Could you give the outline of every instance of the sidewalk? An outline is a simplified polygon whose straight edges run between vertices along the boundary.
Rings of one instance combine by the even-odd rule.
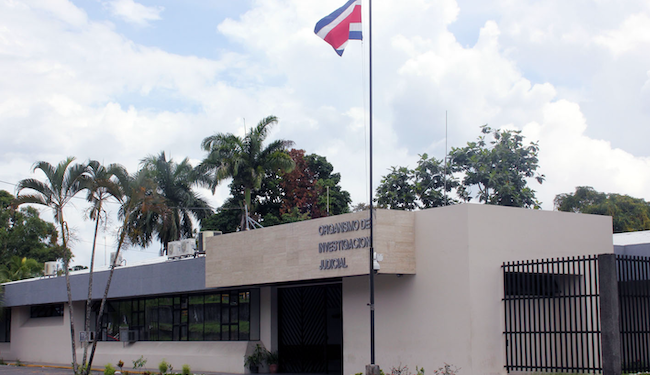
[[[73,373],[72,368],[62,368],[61,366],[37,365],[26,364],[23,366],[15,366],[11,361],[9,365],[0,365],[0,375],[72,375]],[[103,375],[103,368],[93,366],[92,375]],[[212,372],[205,372],[201,371],[196,374],[209,375],[237,375],[235,374],[231,374]],[[143,372],[136,372],[132,370],[126,370],[133,375],[138,375]],[[150,369],[153,374],[157,373]],[[293,375],[291,374],[281,374],[284,375]]]

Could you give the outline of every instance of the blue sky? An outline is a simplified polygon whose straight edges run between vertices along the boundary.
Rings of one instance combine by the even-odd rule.
[[[198,146],[203,138],[216,132],[244,133],[244,122],[249,126],[271,114],[281,119],[269,137],[294,140],[298,148],[325,156],[342,176],[342,184],[356,203],[367,201],[368,43],[350,42],[342,58],[312,32],[315,22],[343,4],[340,0],[139,1],[135,0],[0,0],[0,132],[0,187],[11,191],[18,180],[33,176],[30,166],[39,159],[55,163],[70,155],[81,161],[92,159],[121,163],[133,172],[143,157],[163,151],[177,160],[187,157],[196,164],[204,155]],[[375,186],[391,166],[414,166],[420,153],[444,157],[445,111],[449,114],[449,147],[460,147],[479,136],[479,125],[521,130],[528,140],[540,142],[540,172],[547,176],[544,184],[531,183],[546,210],[551,210],[554,195],[573,191],[576,186],[587,185],[604,192],[614,192],[650,199],[650,152],[646,144],[650,132],[650,4],[645,0],[585,0],[570,2],[559,0],[403,0],[399,2],[374,0],[373,10]],[[73,248],[79,263],[87,263],[92,224],[83,218],[83,201],[78,201],[67,216],[79,239]],[[225,184],[214,193],[201,191],[216,208],[228,196]],[[126,259],[151,255],[133,250]],[[110,242],[115,218],[106,232]],[[49,219],[52,213],[44,210],[42,216]],[[367,21],[367,0],[363,4]]]

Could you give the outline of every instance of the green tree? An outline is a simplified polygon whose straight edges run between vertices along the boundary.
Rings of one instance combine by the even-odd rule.
[[[44,161],[36,162],[32,171],[41,170],[45,175],[48,182],[45,183],[33,178],[21,180],[17,186],[18,195],[16,199],[16,205],[27,203],[44,205],[53,209],[54,213],[54,218],[58,225],[61,233],[62,249],[64,249],[64,270],[68,300],[68,307],[69,313],[73,370],[77,374],[76,344],[73,306],[69,275],[69,265],[72,254],[68,249],[69,230],[63,214],[65,205],[81,190],[81,177],[85,170],[85,165],[73,164],[74,158],[69,157],[59,163],[56,167]],[[22,191],[27,189],[32,193],[20,195]]]
[[[326,216],[328,204],[328,189],[329,197],[330,216],[349,212],[350,194],[339,186],[340,173],[333,173],[333,167],[325,157],[315,154],[305,155],[305,151],[293,149],[288,152],[295,165],[294,169],[289,172],[270,172],[266,174],[261,183],[260,188],[251,193],[251,204],[255,209],[255,217],[264,227]],[[220,230],[227,233],[236,231],[239,227],[242,208],[240,204],[244,196],[244,191],[241,185],[235,185],[234,181],[230,184],[231,195],[212,217],[202,223],[202,230]]]
[[[84,331],[90,331],[90,323],[92,296],[94,267],[94,263],[96,251],[96,245],[100,222],[105,221],[106,213],[103,206],[106,201],[111,198],[116,199],[120,199],[122,194],[120,187],[120,178],[124,179],[128,174],[123,166],[116,164],[112,164],[106,167],[96,160],[90,160],[87,165],[84,173],[81,177],[82,187],[87,193],[87,200],[91,205],[88,214],[89,218],[95,221],[95,224],[89,274],[88,294],[86,304],[86,309]],[[84,343],[84,348],[82,361],[82,365],[85,365],[87,357],[88,343]]]
[[[450,165],[445,166],[445,160],[439,160],[434,157],[429,158],[427,154],[425,153],[419,156],[418,165],[413,171],[413,175],[415,183],[414,188],[415,193],[418,198],[420,208],[429,208],[449,205],[458,203],[458,201],[450,197],[450,192],[459,187],[458,181],[451,175],[452,169]]]
[[[132,229],[129,233],[132,242],[142,246],[149,245],[155,233],[161,244],[161,255],[167,254],[168,243],[183,238],[191,238],[193,234],[192,216],[200,222],[212,214],[212,210],[208,203],[192,190],[192,186],[196,182],[194,171],[187,158],[177,164],[172,159],[167,160],[164,151],[157,156],[150,156],[142,160],[142,168],[139,172],[147,179],[155,183],[147,193],[152,199],[147,202],[147,206],[142,206],[140,212],[135,215],[130,215]]]
[[[601,193],[588,186],[578,186],[574,193],[569,193],[556,195],[554,202],[555,208],[560,211],[611,216],[612,218],[613,232],[617,233],[646,230],[650,230],[650,204],[644,200],[639,198],[634,198],[627,195]]]
[[[327,161],[326,157],[315,154],[310,154],[305,156],[309,168],[312,172],[316,183],[318,194],[318,206],[323,213],[327,213],[329,204],[329,215],[337,215],[350,212],[350,205],[352,201],[349,192],[343,190],[340,185],[341,177],[340,173],[333,173],[334,169],[333,165]],[[329,192],[329,203],[328,201],[328,190]]]
[[[0,265],[0,283],[21,280],[42,275],[43,265],[34,259],[14,255],[9,260],[9,262]]]
[[[452,148],[450,155],[454,171],[463,174],[462,185],[458,190],[461,199],[470,201],[472,190],[476,189],[476,198],[481,202],[489,204],[533,208],[539,208],[540,204],[536,199],[534,190],[527,186],[527,179],[534,178],[540,185],[546,177],[537,173],[539,145],[533,142],[524,146],[524,139],[520,131],[502,130],[494,130],[484,124],[481,129],[482,134],[476,142],[468,142],[467,146],[462,148]],[[485,135],[490,135],[492,139],[488,142]]]
[[[391,167],[390,173],[383,177],[376,191],[378,206],[391,209],[408,210],[414,210],[420,208],[429,208],[458,203],[455,199],[449,197],[449,192],[458,187],[458,183],[451,174],[451,167],[445,168],[444,162],[433,157],[429,158],[426,153],[421,155],[416,168],[412,170],[406,167]]]
[[[388,174],[384,176],[376,190],[377,200],[377,207],[401,210],[414,210],[418,207],[417,198],[414,187],[415,179],[413,171],[405,167],[397,167],[393,166]]]
[[[0,263],[7,263],[12,256],[25,257],[33,259],[40,263],[57,260],[63,256],[61,249],[57,244],[58,234],[54,225],[41,219],[38,210],[29,206],[21,207],[15,210],[12,205],[15,199],[13,195],[5,191],[0,190]]]
[[[251,213],[254,209],[251,205],[253,193],[261,188],[264,177],[271,173],[286,172],[293,170],[294,164],[286,149],[294,143],[287,140],[275,140],[265,147],[263,145],[270,130],[277,121],[276,116],[269,116],[258,123],[256,127],[251,128],[243,138],[229,133],[219,133],[205,138],[201,146],[208,154],[197,168],[199,179],[203,184],[214,190],[219,183],[225,179],[232,178],[234,188],[243,190],[243,202],[242,206],[246,206]]]

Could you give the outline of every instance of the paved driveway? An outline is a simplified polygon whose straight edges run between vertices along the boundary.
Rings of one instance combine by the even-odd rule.
[[[72,369],[63,369],[48,367],[24,366],[18,366],[8,365],[6,366],[0,366],[0,374],[3,375],[69,375],[73,374]],[[101,374],[100,373],[93,371],[93,375]]]

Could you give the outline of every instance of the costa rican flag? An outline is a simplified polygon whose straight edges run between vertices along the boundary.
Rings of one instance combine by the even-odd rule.
[[[316,25],[314,31],[317,35],[323,39],[333,47],[339,56],[342,56],[348,40],[362,40],[361,9],[361,0],[349,0],[346,4],[329,15],[320,20]]]

